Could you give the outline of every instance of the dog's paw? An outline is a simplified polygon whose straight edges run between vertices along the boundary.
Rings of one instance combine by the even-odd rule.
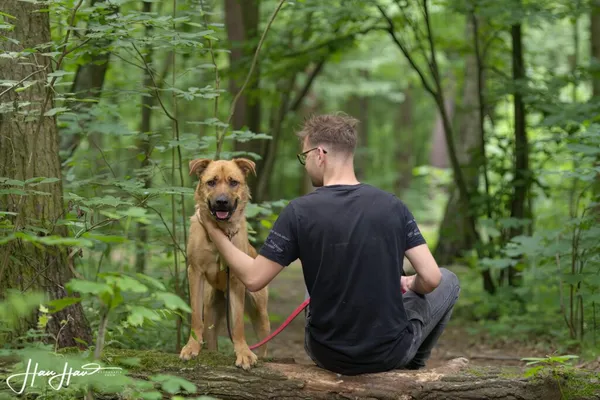
[[[256,365],[258,359],[257,355],[253,353],[250,349],[246,347],[246,348],[236,352],[236,366],[248,371],[251,367]]]
[[[195,340],[190,340],[182,349],[179,358],[186,361],[189,360],[194,357],[198,356],[199,353],[201,349],[200,343]]]

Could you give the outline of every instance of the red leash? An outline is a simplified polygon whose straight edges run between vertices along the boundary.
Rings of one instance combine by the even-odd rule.
[[[310,298],[307,298],[301,305],[297,307],[295,311],[273,332],[267,337],[258,343],[248,347],[252,350],[261,346],[265,344],[281,332],[301,311],[307,307],[310,301]]]

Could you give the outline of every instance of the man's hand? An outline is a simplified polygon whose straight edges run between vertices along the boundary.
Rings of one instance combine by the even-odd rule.
[[[421,294],[426,294],[432,292],[441,283],[441,274],[440,270],[426,243],[412,248],[406,251],[406,256],[415,270],[416,274],[412,281],[410,289],[415,292]]]
[[[212,239],[214,239],[214,235],[217,234],[220,229],[212,218],[208,218],[205,220],[200,221],[207,231],[207,232],[211,238]]]
[[[401,288],[403,293],[405,293],[409,290],[411,290],[413,283],[415,279],[415,275],[411,275],[413,276],[402,276],[401,279]]]

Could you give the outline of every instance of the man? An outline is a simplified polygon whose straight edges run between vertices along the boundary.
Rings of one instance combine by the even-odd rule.
[[[356,145],[356,119],[343,115],[321,115],[307,120],[299,135],[304,149],[298,157],[317,190],[291,201],[282,211],[255,259],[238,250],[211,221],[204,222],[211,238],[230,267],[252,292],[261,289],[294,260],[300,259],[310,302],[305,329],[305,349],[313,361],[322,368],[344,375],[380,372],[398,368],[417,369],[423,367],[450,317],[460,290],[456,274],[438,267],[410,211],[395,195],[357,181],[352,160]],[[405,254],[416,271],[416,276],[404,276],[402,265]]]

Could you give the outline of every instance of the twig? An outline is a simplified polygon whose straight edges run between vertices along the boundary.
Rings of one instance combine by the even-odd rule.
[[[420,67],[418,67],[415,61],[406,48],[402,43],[397,37],[395,33],[395,26],[392,20],[386,13],[381,6],[377,5],[377,7],[384,18],[385,18],[389,25],[388,32],[407,60],[415,71],[419,76],[422,83],[426,91],[430,93],[436,99],[438,96],[437,92],[433,90],[432,86],[428,82],[423,72]]]
[[[564,301],[563,286],[562,274],[560,262],[560,255],[558,251],[555,256],[558,270],[559,290],[559,296],[560,308],[564,318],[566,324],[570,331],[571,336],[575,336],[574,335],[573,329],[567,317]],[[559,241],[559,237],[557,237],[557,242]]]
[[[103,151],[95,142],[95,141],[90,138],[89,140],[91,144],[93,144],[97,149],[100,153],[105,163],[108,167],[112,174],[115,179],[117,178],[117,176],[107,159]]]
[[[311,72],[307,79],[305,84],[301,91],[300,91],[290,107],[290,111],[296,111],[300,106],[302,101],[308,93],[310,89],[312,84],[322,69],[327,59],[327,57],[322,58]]]
[[[384,26],[380,26],[375,24],[366,28],[348,34],[343,36],[333,38],[333,39],[320,43],[312,47],[301,50],[294,52],[288,53],[284,53],[281,58],[296,58],[308,54],[312,54],[316,51],[322,49],[320,48],[329,47],[335,43],[344,41],[348,39],[354,38],[354,36],[368,33],[372,31],[378,31],[376,30],[386,31],[389,29]]]
[[[39,73],[45,71],[48,66],[48,64],[41,69],[33,72],[28,75],[22,79],[14,85],[8,88],[2,92],[0,94],[0,98],[12,90],[16,88],[21,84],[34,75]]]
[[[215,97],[214,110],[214,118],[218,120],[218,105],[220,96],[218,92],[220,88],[220,79],[219,72],[214,52],[212,41],[211,39],[207,39],[209,44],[209,52],[211,56],[211,61],[215,69],[215,89],[217,93]],[[216,140],[219,141],[219,133],[218,126],[215,125],[215,130]],[[205,26],[208,30],[208,22],[207,13],[204,13],[204,18]],[[204,1],[201,0],[201,5],[203,13],[204,11]]]
[[[226,122],[221,135],[217,141],[217,149],[215,159],[219,159],[223,142],[224,136],[227,128],[233,117],[236,103],[247,85],[254,70],[258,57],[260,51],[264,42],[266,35],[270,28],[276,16],[286,0],[281,0],[271,16],[259,42],[253,58],[253,60],[245,81],[240,89],[234,98],[230,107],[230,113],[228,118]]]

